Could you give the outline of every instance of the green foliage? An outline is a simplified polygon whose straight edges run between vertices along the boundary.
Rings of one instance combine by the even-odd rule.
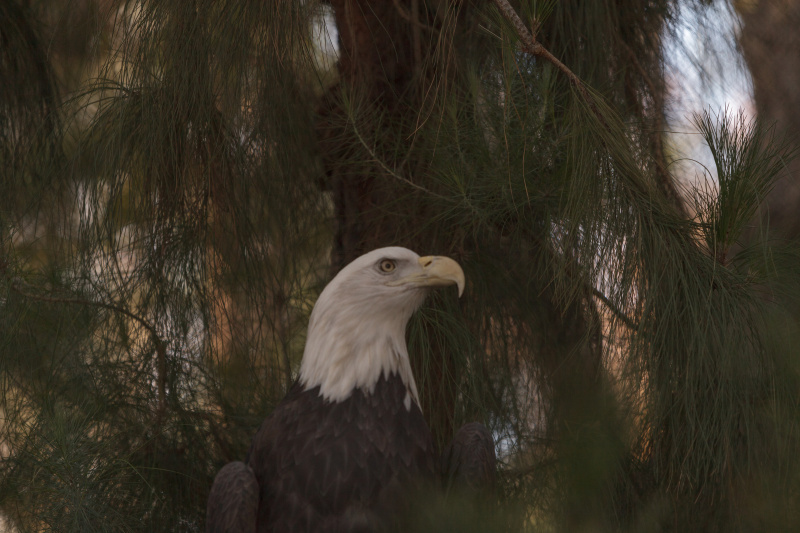
[[[695,123],[707,142],[716,167],[717,190],[699,191],[696,198],[699,202],[696,209],[703,222],[701,226],[706,244],[720,263],[726,263],[728,251],[741,237],[745,228],[755,217],[758,207],[768,194],[779,174],[793,157],[794,150],[783,139],[776,139],[774,130],[752,120],[748,121],[741,111],[735,118],[724,112],[713,119],[709,112],[695,118]]]
[[[800,520],[791,504],[798,485],[797,380],[798,252],[791,245],[743,235],[792,150],[762,124],[724,113],[696,119],[716,164],[717,183],[687,193],[696,217],[675,205],[663,153],[663,38],[670,30],[678,2],[527,2],[517,9],[542,43],[586,84],[579,88],[550,63],[522,52],[511,27],[490,4],[420,2],[420,38],[397,43],[393,61],[415,46],[419,62],[369,70],[384,92],[318,70],[311,36],[321,7],[311,2],[149,0],[117,3],[95,23],[83,67],[54,77],[45,64],[11,60],[22,52],[51,61],[35,18],[55,11],[47,1],[25,11],[16,2],[0,6],[17,24],[3,33],[0,67],[14,90],[0,95],[0,164],[4,173],[0,276],[0,409],[0,511],[21,531],[198,531],[204,526],[205,500],[215,471],[225,462],[243,458],[255,429],[296,378],[308,313],[343,245],[342,230],[358,229],[361,246],[400,244],[424,253],[451,254],[463,264],[469,285],[462,301],[449,293],[435,294],[409,326],[409,341],[423,408],[441,447],[465,421],[483,420],[496,436],[500,464],[498,498],[475,504],[470,495],[433,496],[414,522],[419,530],[666,531],[681,529],[720,531],[790,528]],[[368,199],[353,219],[347,199]]]

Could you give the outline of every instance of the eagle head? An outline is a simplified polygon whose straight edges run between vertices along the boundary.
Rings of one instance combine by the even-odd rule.
[[[465,283],[464,272],[455,260],[441,256],[421,256],[403,247],[388,247],[372,251],[356,259],[341,270],[322,292],[311,313],[306,344],[300,370],[299,380],[306,390],[319,386],[321,395],[327,400],[336,402],[347,399],[357,387],[371,394],[381,375],[388,376],[396,372],[407,386],[409,394],[406,404],[410,406],[411,399],[418,401],[416,386],[410,367],[404,331],[412,314],[422,303],[430,288],[457,284],[459,296],[463,293]]]

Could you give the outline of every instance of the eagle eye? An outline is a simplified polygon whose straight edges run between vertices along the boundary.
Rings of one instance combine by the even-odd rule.
[[[379,263],[380,270],[384,273],[389,273],[393,272],[396,268],[396,262],[390,259],[382,259]]]

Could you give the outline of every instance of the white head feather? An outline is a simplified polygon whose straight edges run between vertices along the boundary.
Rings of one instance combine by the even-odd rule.
[[[318,299],[310,317],[307,340],[300,370],[299,381],[307,390],[320,385],[320,394],[327,400],[336,402],[346,400],[357,387],[371,394],[381,375],[387,377],[396,372],[407,387],[406,407],[410,408],[411,399],[418,402],[416,385],[411,371],[405,337],[405,330],[410,317],[423,301],[429,287],[457,284],[461,295],[464,284],[463,272],[456,262],[446,257],[420,257],[410,250],[398,247],[376,249],[358,258],[345,267],[325,288]]]

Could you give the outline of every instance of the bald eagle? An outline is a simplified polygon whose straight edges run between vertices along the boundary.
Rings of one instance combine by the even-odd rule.
[[[495,456],[491,436],[482,424],[469,424],[460,430],[442,459],[436,454],[429,429],[420,410],[417,387],[410,366],[405,336],[407,323],[431,287],[456,285],[461,296],[466,278],[456,261],[443,256],[420,256],[402,247],[387,247],[367,253],[346,266],[323,290],[311,313],[307,339],[297,382],[257,431],[245,463],[233,462],[220,469],[210,492],[207,510],[207,532],[327,532],[374,531],[395,527],[405,513],[409,492],[440,483],[443,477],[464,481],[469,485],[490,483],[494,480]]]

